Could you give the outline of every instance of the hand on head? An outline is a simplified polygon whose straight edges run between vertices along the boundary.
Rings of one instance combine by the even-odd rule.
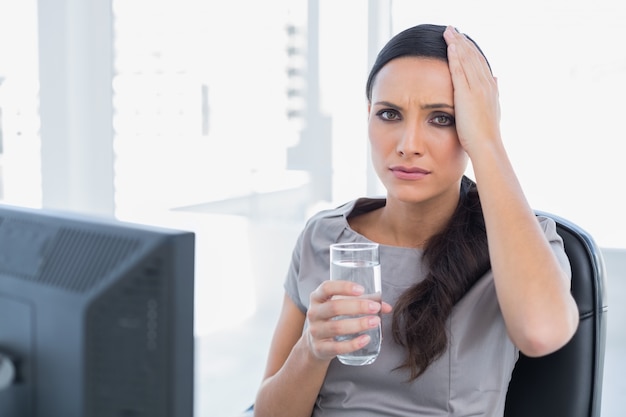
[[[478,48],[475,43],[449,25],[444,32],[444,38],[448,46],[448,63],[454,88],[455,119],[457,132],[462,145],[471,157],[473,151],[490,142],[501,140],[499,124],[500,120],[500,111],[497,81],[493,75],[485,58]]]

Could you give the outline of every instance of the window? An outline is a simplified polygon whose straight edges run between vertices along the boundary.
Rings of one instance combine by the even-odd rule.
[[[1,0],[0,5],[0,201],[10,204],[36,207],[41,205],[40,142],[39,131],[38,94],[39,84],[37,38],[37,10],[35,1],[24,1],[16,2]]]

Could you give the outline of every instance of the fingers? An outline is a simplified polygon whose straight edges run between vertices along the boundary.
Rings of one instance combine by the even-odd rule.
[[[456,77],[455,82],[463,82],[467,84],[468,88],[475,88],[485,80],[492,81],[493,79],[490,69],[485,58],[476,45],[472,41],[449,25],[444,32],[444,38],[448,45],[448,57],[451,74]]]
[[[444,32],[444,38],[448,46],[448,63],[454,89],[455,123],[459,141],[472,160],[474,155],[480,155],[483,146],[489,146],[492,142],[500,140],[499,121],[500,117],[498,88],[497,83],[491,72],[486,60],[476,45],[468,38],[449,26]]]
[[[310,298],[312,302],[324,302],[329,300],[335,296],[351,296],[356,297],[361,296],[364,292],[364,288],[360,285],[347,281],[336,280],[331,282],[330,280],[322,283],[316,290],[312,292]]]
[[[316,357],[322,360],[330,360],[334,358],[338,355],[356,351],[366,346],[371,340],[370,336],[365,334],[349,340],[339,341],[332,339],[317,339],[313,337],[311,333],[309,333],[309,346]]]
[[[321,325],[312,330],[318,338],[329,338],[342,335],[358,333],[365,330],[376,327],[380,322],[380,317],[377,315],[380,310],[380,304],[373,302],[364,300],[344,299],[340,299],[330,301],[321,305],[317,308],[309,309],[308,316],[310,323],[322,323]]]
[[[363,334],[353,338],[351,335],[359,334],[367,330],[377,328],[380,324],[380,317],[376,316],[363,316],[355,318],[341,318],[337,317],[333,319],[320,321],[312,318],[309,319],[308,336],[309,345],[314,355],[320,359],[329,360],[340,354],[352,352],[362,348],[370,342],[370,336]]]
[[[391,313],[392,309],[392,306],[389,304],[385,302],[382,302],[381,307],[381,312],[382,314],[386,314]]]
[[[383,308],[383,304],[376,300],[372,299],[372,295],[363,295],[363,287],[347,281],[326,281],[319,286],[310,296],[310,305],[307,314],[308,321],[326,321],[342,316],[373,315],[377,315]],[[386,311],[392,308],[386,303],[384,303]],[[336,328],[337,324],[332,322],[331,327]],[[358,330],[351,327],[349,330]]]
[[[461,59],[457,50],[460,39],[460,34],[449,25],[444,32],[444,38],[448,46],[448,63],[453,81],[454,85],[458,88],[460,84],[468,85],[468,81],[466,77],[465,71],[461,63]]]
[[[380,325],[381,321],[380,317],[375,315],[371,316],[365,316],[353,318],[339,318],[323,322],[314,322],[309,324],[309,332],[314,339],[325,341],[336,341],[335,338],[348,335],[352,335],[376,328]]]
[[[354,335],[378,327],[381,322],[380,313],[387,313],[391,311],[391,306],[372,299],[363,294],[363,288],[348,281],[326,281],[310,294],[310,304],[307,314],[308,325],[307,329],[309,345],[315,356],[321,359],[331,359],[340,354],[354,351],[363,347],[369,343],[369,336],[363,335],[345,340],[341,336]]]

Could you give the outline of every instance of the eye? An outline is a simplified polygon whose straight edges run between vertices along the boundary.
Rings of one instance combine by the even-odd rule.
[[[450,115],[446,114],[436,114],[438,115],[434,115],[431,119],[431,122],[437,124],[435,125],[444,126],[454,126],[455,122],[454,117]]]
[[[377,112],[376,115],[380,118],[387,121],[396,121],[401,119],[401,117],[397,111],[396,110],[388,109],[384,109]]]

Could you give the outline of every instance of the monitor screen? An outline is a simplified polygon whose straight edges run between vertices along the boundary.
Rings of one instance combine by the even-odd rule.
[[[0,417],[94,417],[98,416],[153,417],[193,417],[194,348],[193,327],[194,295],[194,233],[158,228],[72,214],[5,206],[0,205]]]

